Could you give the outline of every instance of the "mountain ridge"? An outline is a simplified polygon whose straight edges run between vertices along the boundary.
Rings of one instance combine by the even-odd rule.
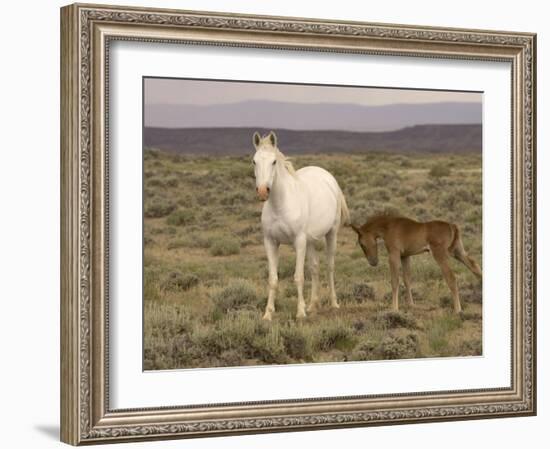
[[[368,152],[390,152],[407,153],[422,152],[445,153],[459,153],[482,152],[482,126],[478,124],[430,124],[406,127],[393,131],[362,132],[358,131],[323,130],[298,130],[273,128],[277,135],[281,151],[286,154],[304,154],[320,152],[347,152],[351,153]],[[264,134],[270,132],[271,128],[237,127],[195,128],[171,128],[145,127],[143,131],[143,146],[180,154],[239,155],[245,155],[253,151],[252,140],[253,133],[257,131]]]

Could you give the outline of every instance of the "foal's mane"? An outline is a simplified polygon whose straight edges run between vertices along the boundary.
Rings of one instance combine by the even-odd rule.
[[[380,212],[377,212],[372,215],[368,216],[366,221],[362,227],[367,228],[379,225],[384,225],[384,221],[388,219],[404,217],[400,213],[392,211],[384,211]]]
[[[403,215],[397,212],[391,211],[381,211],[383,212],[378,212],[374,214],[367,217],[367,223],[374,221],[381,220],[379,219],[394,218],[398,218],[403,217]]]

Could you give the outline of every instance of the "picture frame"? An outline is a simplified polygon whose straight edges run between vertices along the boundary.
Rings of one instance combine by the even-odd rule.
[[[72,445],[115,442],[368,426],[536,415],[536,34],[525,33],[320,20],[311,19],[78,4],[61,8],[61,440]],[[111,211],[109,207],[110,165],[109,137],[110,133],[109,104],[110,46],[116,41],[200,45],[237,49],[253,48],[276,52],[282,50],[331,54],[401,56],[433,60],[492,61],[509,63],[511,68],[510,160],[511,164],[511,302],[510,383],[508,387],[344,396],[328,396],[270,400],[259,397],[254,401],[115,409],[111,407],[110,362],[109,356],[110,308],[109,288],[113,281],[109,268]]]

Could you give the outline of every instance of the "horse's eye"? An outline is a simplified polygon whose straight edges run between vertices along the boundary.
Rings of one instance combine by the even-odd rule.
[[[255,162],[255,160],[252,160],[253,165],[257,164]]]
[[[273,161],[272,165],[275,165],[276,164],[276,160],[274,161]]]

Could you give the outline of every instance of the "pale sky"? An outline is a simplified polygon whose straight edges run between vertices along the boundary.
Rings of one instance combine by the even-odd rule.
[[[173,79],[145,78],[145,104],[188,105],[203,105],[226,104],[255,100],[282,101],[301,103],[344,103],[369,106],[386,105],[400,103],[413,103],[465,102],[480,103],[483,96],[478,92],[459,92],[353,87],[280,84],[215,81],[204,81]]]

